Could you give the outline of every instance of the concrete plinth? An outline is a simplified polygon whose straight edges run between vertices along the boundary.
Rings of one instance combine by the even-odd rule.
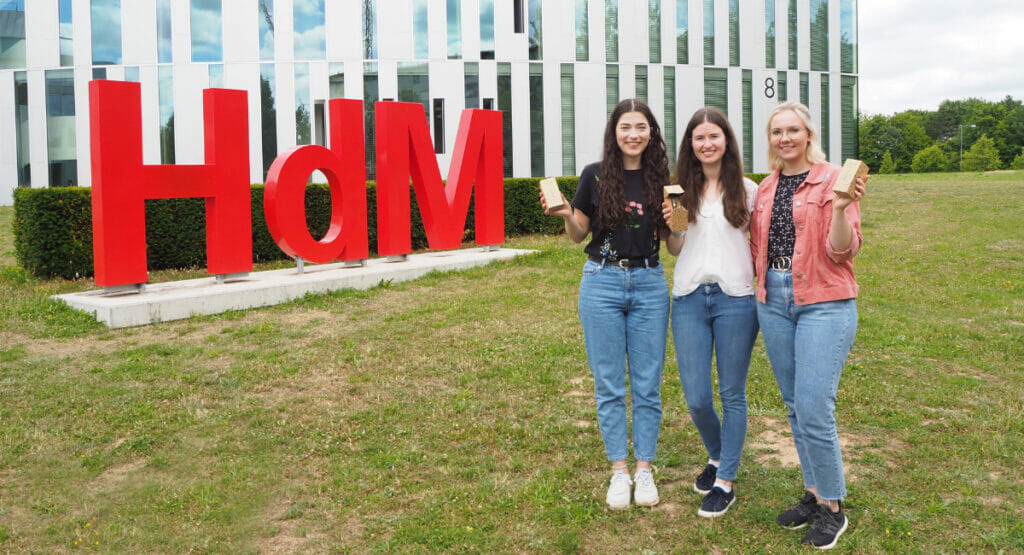
[[[204,315],[278,304],[299,298],[308,293],[322,293],[343,289],[369,289],[383,282],[400,282],[414,279],[433,271],[449,271],[469,268],[537,252],[529,250],[509,249],[484,250],[479,247],[458,250],[411,254],[405,261],[390,262],[382,258],[369,260],[366,266],[350,266],[340,263],[316,265],[306,264],[301,274],[294,268],[251,273],[241,278],[228,279],[221,283],[214,277],[150,284],[146,285],[143,292],[107,292],[100,290],[53,296],[74,308],[90,313],[111,328],[131,327]]]

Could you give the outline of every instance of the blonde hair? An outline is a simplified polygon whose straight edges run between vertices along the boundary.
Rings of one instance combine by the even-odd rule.
[[[766,131],[768,138],[768,165],[771,170],[782,169],[783,161],[771,146],[771,126],[773,118],[781,112],[790,111],[798,116],[807,130],[809,139],[805,154],[806,160],[812,164],[827,161],[827,158],[821,147],[820,136],[817,128],[814,124],[809,109],[805,105],[796,101],[786,101],[775,106],[768,116]]]

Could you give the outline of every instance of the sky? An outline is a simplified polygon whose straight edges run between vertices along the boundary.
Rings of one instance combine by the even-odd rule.
[[[1001,100],[1009,95],[1018,100],[1024,100],[1024,0],[858,0],[859,77],[859,105],[862,115],[891,114],[911,109],[936,110],[941,100],[973,97],[991,101]]]

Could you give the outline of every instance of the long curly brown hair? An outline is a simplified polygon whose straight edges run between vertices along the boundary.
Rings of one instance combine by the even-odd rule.
[[[680,147],[676,165],[674,182],[682,186],[684,190],[683,205],[689,213],[689,222],[695,222],[706,186],[702,165],[693,151],[692,140],[694,129],[699,125],[706,122],[718,126],[726,137],[726,149],[721,162],[721,169],[719,177],[723,190],[723,208],[726,219],[733,227],[740,228],[749,221],[744,182],[743,167],[735,134],[725,114],[717,108],[709,106],[697,110],[687,125]]]
[[[648,105],[638,99],[628,99],[620,102],[610,114],[604,134],[604,144],[598,184],[596,191],[597,208],[596,215],[598,224],[603,228],[613,229],[619,225],[625,216],[624,208],[627,204],[624,173],[623,156],[617,140],[616,129],[620,117],[627,112],[639,112],[647,119],[650,130],[650,139],[641,156],[641,164],[647,197],[645,212],[654,216],[655,225],[660,230],[668,230],[664,220],[660,217],[664,186],[669,183],[667,151],[660,127]]]

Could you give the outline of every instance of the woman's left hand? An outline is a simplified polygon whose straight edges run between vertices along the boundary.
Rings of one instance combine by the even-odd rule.
[[[856,178],[854,194],[851,198],[836,192],[833,201],[833,210],[843,210],[851,204],[862,199],[866,193],[866,184],[869,176],[865,176]]]

